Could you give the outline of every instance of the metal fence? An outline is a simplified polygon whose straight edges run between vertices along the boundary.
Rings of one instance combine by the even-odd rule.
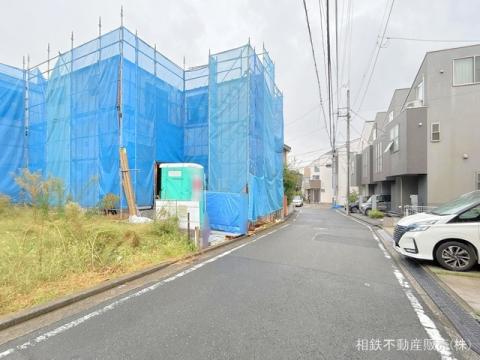
[[[435,208],[436,207],[429,206],[409,205],[405,205],[403,211],[404,209],[404,216],[407,216],[419,213],[427,212]]]

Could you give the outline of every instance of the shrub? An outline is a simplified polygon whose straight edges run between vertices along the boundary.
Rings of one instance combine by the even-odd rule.
[[[349,203],[351,204],[356,202],[357,200],[358,202],[359,197],[358,193],[356,191],[352,191],[351,193],[350,191],[349,198]]]
[[[69,201],[70,202],[67,202],[64,209],[65,217],[68,221],[78,221],[82,218],[84,213],[82,208],[81,207],[78,203]]]
[[[370,218],[375,219],[382,219],[384,217],[384,213],[378,210],[371,210],[368,215],[369,215]]]
[[[174,217],[170,217],[170,218],[163,220],[158,220],[151,223],[151,233],[158,236],[171,235],[175,234],[179,232],[178,223],[178,218]]]
[[[15,178],[15,181],[26,196],[25,200],[31,203],[35,210],[39,210],[44,217],[48,216],[51,205],[56,205],[58,211],[63,212],[65,201],[65,190],[62,180],[52,177],[43,178],[40,172],[32,172],[28,169],[22,169],[21,174]]]
[[[107,214],[117,208],[120,200],[119,196],[116,195],[112,193],[107,193],[102,199],[99,204],[99,208],[106,214]]]
[[[9,196],[1,194],[0,195],[0,214],[4,214],[9,209],[11,205],[11,201]]]
[[[127,242],[131,247],[135,248],[139,246],[140,244],[140,236],[133,230],[128,230],[124,233],[123,237],[126,243]]]

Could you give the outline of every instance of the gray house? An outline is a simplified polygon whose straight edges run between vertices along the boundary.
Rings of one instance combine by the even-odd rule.
[[[399,211],[401,207],[411,203],[410,195],[418,195],[418,205],[437,205],[469,191],[480,189],[480,45],[470,46],[430,52],[426,54],[411,87],[395,91],[387,111],[377,114],[368,140],[371,145],[371,150],[365,149],[362,154],[361,164],[354,164],[368,174],[371,170],[371,179],[367,176],[362,176],[362,195],[381,194],[391,194],[393,211]]]

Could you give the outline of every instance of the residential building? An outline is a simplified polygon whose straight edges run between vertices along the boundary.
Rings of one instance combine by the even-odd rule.
[[[304,168],[304,177],[303,188],[305,196],[311,203],[332,203],[334,198],[332,176],[332,152],[328,151],[317,158],[311,164]],[[345,144],[337,147],[338,161],[338,185],[337,204],[343,205],[346,201],[347,175],[347,154]],[[351,158],[353,158],[360,148],[362,143],[360,139],[356,139],[351,142],[350,147]],[[359,191],[357,184],[350,184],[350,191]]]
[[[391,194],[391,211],[400,212],[404,206],[412,203],[412,194],[420,205],[435,206],[467,192],[480,189],[480,128],[477,123],[480,116],[480,44],[456,48],[429,52],[425,56],[410,88],[395,90],[389,106],[386,112],[377,113],[373,126],[369,126],[368,146],[363,149],[361,159],[356,158],[356,171],[362,170],[361,191],[363,195],[380,194]]]

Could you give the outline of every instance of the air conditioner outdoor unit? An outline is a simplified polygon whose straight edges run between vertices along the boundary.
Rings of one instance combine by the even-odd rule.
[[[423,104],[422,100],[415,100],[411,101],[406,104],[406,108],[415,108],[423,106]]]

